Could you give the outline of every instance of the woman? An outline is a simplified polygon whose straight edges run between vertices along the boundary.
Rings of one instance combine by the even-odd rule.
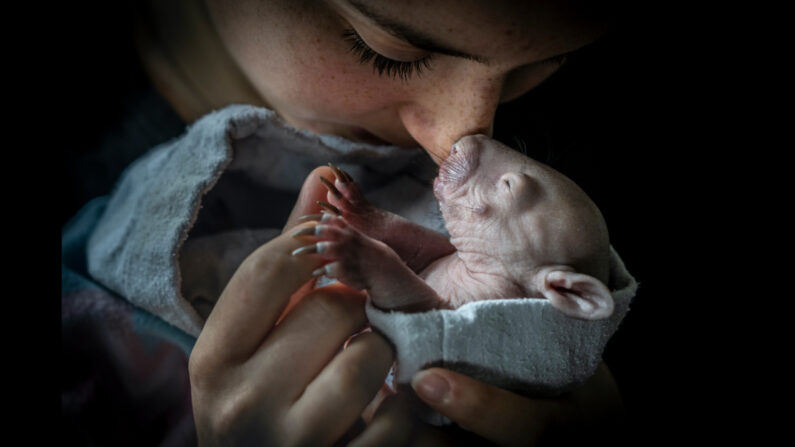
[[[497,105],[521,96],[552,76],[572,53],[599,39],[608,29],[611,18],[609,8],[577,1],[485,2],[436,1],[418,5],[406,2],[337,0],[297,2],[285,0],[216,1],[184,0],[177,2],[150,2],[135,36],[146,73],[160,93],[187,124],[228,104],[242,103],[269,107],[293,127],[368,143],[424,148],[437,164],[446,157],[453,141],[474,133],[492,134]],[[444,431],[413,420],[404,394],[390,396],[377,407],[367,407],[384,381],[393,358],[389,344],[377,334],[361,334],[341,353],[334,355],[341,344],[364,324],[362,296],[341,286],[307,294],[277,329],[270,331],[283,307],[305,280],[300,267],[278,257],[295,242],[282,235],[256,250],[237,270],[211,312],[190,356],[192,405],[199,441],[205,445],[269,441],[279,444],[331,444],[344,436],[363,444],[444,441],[474,435],[499,444],[532,443],[561,429],[599,425],[594,415],[613,414],[618,395],[604,366],[584,388],[560,400],[537,400],[516,395],[444,369],[432,368],[418,374],[411,383],[421,400],[472,433]],[[284,228],[293,227],[297,217],[311,210],[317,197],[311,194],[300,197]],[[317,312],[333,315],[318,324]],[[357,423],[367,408],[367,426]]]

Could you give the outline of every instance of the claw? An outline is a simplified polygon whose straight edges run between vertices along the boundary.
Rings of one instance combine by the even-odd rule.
[[[325,178],[321,176],[319,178],[321,182],[325,186],[326,186],[329,191],[337,198],[341,198],[343,196],[340,192],[330,181]]]
[[[346,177],[346,183],[354,183],[354,181],[352,177],[345,171],[340,168],[339,167],[340,172]]]
[[[317,253],[317,244],[313,244],[301,247],[300,247],[292,251],[292,256],[296,256],[313,253]]]
[[[316,203],[325,209],[334,213],[341,216],[341,212],[338,208],[331,204],[324,201],[317,201]]]
[[[300,236],[312,236],[317,234],[317,226],[313,226],[311,227],[305,227],[291,234],[291,237],[296,238]]]
[[[328,165],[332,170],[332,171],[337,179],[338,180],[342,183],[346,183],[348,182],[348,178],[344,173],[343,171],[342,171],[330,162],[329,161]]]
[[[313,277],[317,277],[325,275],[327,273],[326,268],[325,266],[324,266],[313,271],[312,274]]]
[[[321,223],[327,223],[331,221],[333,219],[337,219],[342,221],[345,222],[344,216],[340,215],[336,215],[332,213],[328,212],[330,213],[324,213],[321,219],[320,220]]]
[[[304,222],[314,220],[321,220],[323,216],[323,214],[310,214],[299,217],[297,220],[299,222]]]

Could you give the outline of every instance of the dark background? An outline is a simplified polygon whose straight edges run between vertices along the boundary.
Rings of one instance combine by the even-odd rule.
[[[679,440],[700,441],[736,440],[750,426],[745,399],[749,392],[733,374],[747,358],[727,363],[731,332],[723,308],[732,307],[740,296],[740,285],[726,289],[721,285],[736,283],[733,269],[725,264],[725,230],[717,216],[725,216],[727,188],[735,200],[746,194],[725,181],[722,161],[731,151],[742,150],[723,109],[738,99],[720,70],[716,75],[716,46],[705,16],[688,10],[658,9],[650,5],[627,11],[618,32],[572,58],[563,69],[535,91],[499,109],[494,135],[512,146],[525,146],[528,154],[559,169],[583,187],[602,210],[609,226],[612,243],[641,286],[629,313],[604,355],[619,385],[629,417],[628,436],[631,445],[655,445]],[[142,153],[133,147],[111,161],[96,151],[124,110],[124,103],[146,84],[134,62],[123,2],[88,2],[65,7],[54,29],[61,31],[47,65],[57,74],[57,85],[46,99],[62,117],[50,129],[57,136],[53,148],[63,157],[54,178],[61,178],[56,197],[61,225],[90,197],[107,193],[125,165]],[[527,122],[508,122],[503,118],[516,109],[526,110]]]
[[[652,27],[659,15],[644,24],[640,15],[637,22],[627,23],[611,36],[574,55],[566,66],[537,90],[529,93],[515,104],[506,104],[502,113],[522,107],[530,110],[531,125],[526,136],[528,154],[553,166],[577,182],[600,207],[609,227],[611,242],[640,286],[627,317],[606,348],[604,358],[617,380],[629,418],[627,445],[656,445],[682,441],[713,441],[726,431],[709,429],[710,421],[725,421],[717,412],[729,392],[722,376],[710,372],[717,356],[710,339],[715,336],[713,323],[700,317],[701,302],[717,291],[705,280],[713,273],[712,261],[705,262],[701,253],[710,251],[705,236],[716,230],[700,217],[713,208],[714,183],[699,169],[713,143],[700,135],[707,122],[698,112],[705,90],[699,91],[701,80],[694,64],[698,56],[676,45],[679,37]],[[499,129],[499,113],[495,134],[510,143],[508,128]],[[517,128],[528,124],[507,123]]]

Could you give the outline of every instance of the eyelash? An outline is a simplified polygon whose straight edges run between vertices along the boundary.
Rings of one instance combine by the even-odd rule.
[[[423,69],[430,69],[431,54],[420,59],[413,61],[399,61],[388,58],[378,53],[368,46],[357,32],[352,29],[348,29],[342,34],[342,38],[351,44],[349,51],[358,57],[361,64],[366,64],[371,63],[373,66],[373,71],[378,73],[379,76],[387,75],[393,78],[399,78],[404,81],[408,80],[415,74],[420,77]]]

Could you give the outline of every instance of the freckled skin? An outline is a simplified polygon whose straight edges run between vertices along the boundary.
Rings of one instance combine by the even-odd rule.
[[[575,183],[553,169],[526,157],[487,137],[480,135],[460,139],[449,159],[442,165],[434,187],[451,239],[373,206],[364,199],[357,185],[337,179],[334,184],[340,193],[339,197],[330,191],[327,199],[341,211],[341,216],[325,215],[317,228],[317,240],[326,242],[320,254],[329,261],[326,274],[354,287],[367,290],[376,306],[385,309],[417,311],[433,308],[455,308],[474,300],[529,297],[545,298],[543,278],[550,269],[586,275],[603,284],[608,280],[609,243],[606,226],[598,209]]]
[[[540,61],[585,46],[604,33],[604,26],[579,14],[580,9],[560,4],[559,0],[512,1],[440,0],[421,2],[367,1],[369,7],[387,17],[399,19],[421,32],[447,42],[468,53],[488,56],[488,63],[440,54],[433,54],[430,69],[405,81],[375,74],[371,64],[362,64],[350,50],[351,45],[340,36],[351,27],[365,36],[377,34],[341,0],[206,0],[207,10],[220,39],[243,74],[263,101],[293,126],[319,133],[338,135],[356,141],[378,141],[408,148],[424,147],[437,164],[446,158],[452,143],[464,136],[478,133],[491,134],[497,104],[516,98],[535,87],[557,71],[559,65]],[[373,49],[388,55],[395,45],[384,39],[372,39],[382,44]],[[418,52],[411,59],[419,59],[424,53]]]

